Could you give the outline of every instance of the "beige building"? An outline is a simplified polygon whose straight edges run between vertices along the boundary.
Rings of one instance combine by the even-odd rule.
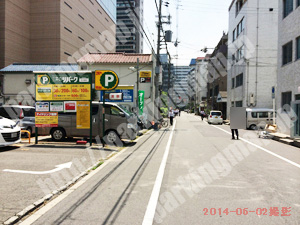
[[[137,73],[136,69],[137,63],[137,59],[139,59],[139,71],[151,71],[151,81],[146,83],[141,83],[139,79],[138,91],[139,90],[145,91],[144,102],[145,100],[144,108],[144,112],[145,120],[150,121],[154,120],[154,114],[155,88],[154,84],[155,68],[155,57],[150,54],[119,53],[101,54],[94,53],[96,54],[88,54],[81,58],[78,62],[81,70],[95,71],[98,70],[112,70],[118,75],[119,79],[119,85],[134,85],[134,93],[133,102],[123,104],[129,109],[136,106],[137,96]],[[98,94],[98,100],[99,98],[99,92]]]
[[[0,68],[2,68],[16,62],[25,63],[58,63],[63,62],[74,63],[80,58],[88,52],[115,52],[116,38],[116,13],[115,9],[116,5],[115,1],[107,1],[105,2],[97,0],[14,0],[0,0]]]

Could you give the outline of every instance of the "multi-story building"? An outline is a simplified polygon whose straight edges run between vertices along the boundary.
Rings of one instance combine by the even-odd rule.
[[[173,75],[174,71],[174,65],[169,63],[169,58],[167,54],[161,54],[160,56],[160,60],[162,67],[162,91],[166,92],[170,92],[168,91],[173,88],[174,83],[174,79]]]
[[[218,110],[222,111],[224,119],[227,117],[227,59],[228,45],[227,47],[228,39],[228,35],[224,33],[222,37],[212,53],[208,62],[207,91],[208,89],[207,96],[207,105],[209,109],[214,110]]]
[[[293,137],[300,137],[300,62],[300,0],[279,0],[279,26],[278,43],[279,47],[278,56],[278,71],[276,93],[277,119],[277,124],[280,132],[284,133]]]
[[[0,68],[16,62],[23,63],[58,63],[62,62],[75,63],[81,57],[88,52],[115,52],[116,16],[116,0],[50,0],[40,0],[36,1],[28,0],[0,0]]]
[[[117,27],[116,36],[117,34],[116,50],[117,52],[136,53],[143,53],[143,33],[141,29],[143,22],[143,0],[131,0],[127,1],[121,0],[117,0]]]
[[[229,22],[228,45],[228,85],[227,92],[228,100],[227,108],[228,114],[231,107],[272,108],[272,87],[275,86],[277,78],[277,64],[278,34],[278,1],[262,0],[233,0],[229,8]]]
[[[174,85],[172,93],[173,100],[177,105],[179,107],[183,107],[187,105],[189,100],[189,92],[188,79],[188,75],[191,71],[192,68],[188,66],[175,66],[174,69],[174,76],[175,82],[174,80]]]
[[[188,85],[189,89],[188,90],[188,94],[190,98],[190,103],[191,105],[195,105],[196,95],[196,75],[195,71],[196,67],[196,59],[194,58],[193,60],[192,58],[189,66],[190,66],[192,70],[188,73]]]
[[[210,54],[208,54],[204,57],[200,57],[196,58],[196,67],[195,71],[196,85],[196,106],[202,108],[203,111],[204,109],[204,108],[207,104],[207,85],[208,65],[208,61],[210,57]],[[198,111],[195,111],[198,113],[199,109]]]

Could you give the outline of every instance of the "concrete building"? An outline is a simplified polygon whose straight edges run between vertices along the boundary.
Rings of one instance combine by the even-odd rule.
[[[229,22],[228,45],[228,86],[227,91],[228,99],[227,110],[229,115],[230,107],[272,108],[272,87],[275,86],[277,78],[277,60],[278,38],[278,1],[262,0],[233,0],[229,8]]]
[[[300,137],[300,64],[300,0],[279,0],[279,26],[278,43],[279,47],[278,56],[278,72],[276,94],[277,118],[277,124],[280,132],[295,137]]]
[[[207,95],[207,107],[211,110],[217,110],[222,111],[224,120],[227,118],[227,59],[228,45],[227,47],[228,40],[228,36],[224,33],[219,42],[215,48],[208,61],[208,65],[207,90],[208,90]]]
[[[173,88],[174,84],[174,66],[173,64],[169,64],[169,58],[167,54],[161,54],[160,59],[162,67],[162,91],[167,92],[171,89]]]
[[[13,63],[58,63],[62,62],[75,63],[77,60],[88,52],[115,52],[116,16],[116,0],[88,0],[37,0],[0,0],[0,69]]]
[[[117,0],[117,27],[116,36],[117,34],[116,50],[117,52],[136,53],[143,53],[143,33],[141,29],[143,22],[143,0],[133,0],[127,1],[121,0]]]
[[[196,105],[198,108],[201,107],[203,111],[204,109],[207,105],[207,82],[208,68],[207,68],[209,57],[210,59],[210,54],[208,54],[204,57],[200,57],[196,58],[196,67],[195,72],[196,84]],[[198,113],[199,109],[197,112]]]
[[[23,105],[27,105],[34,106],[35,102],[35,84],[34,71],[78,71],[79,68],[77,64],[22,64],[16,63],[8,66],[0,70],[1,75],[1,79],[3,82],[3,89],[1,93],[0,100],[1,104]]]
[[[90,71],[103,70],[112,70],[118,75],[119,79],[119,85],[134,85],[134,95],[133,100],[134,101],[122,104],[130,110],[134,107],[136,107],[137,92],[137,72],[130,69],[132,67],[136,67],[137,63],[137,59],[139,58],[139,65],[140,71],[151,71],[152,76],[151,78],[151,82],[147,83],[139,83],[139,87],[138,90],[142,90],[145,91],[145,103],[144,116],[145,120],[150,121],[154,121],[154,111],[155,89],[154,83],[155,69],[155,57],[150,54],[143,54],[121,53],[110,53],[106,54],[94,53],[95,54],[89,53],[77,61],[81,69],[85,68]],[[98,94],[98,100],[100,95]]]
[[[177,105],[179,107],[184,107],[188,104],[189,100],[189,93],[188,78],[188,74],[191,70],[192,68],[188,66],[175,66],[174,69],[174,77],[175,81],[174,82],[174,86],[172,96],[173,100]]]

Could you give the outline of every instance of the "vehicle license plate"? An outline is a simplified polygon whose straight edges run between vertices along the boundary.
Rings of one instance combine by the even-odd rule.
[[[11,136],[13,138],[17,137],[17,133],[12,133]]]

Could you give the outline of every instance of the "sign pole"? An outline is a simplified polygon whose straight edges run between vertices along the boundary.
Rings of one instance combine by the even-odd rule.
[[[90,146],[92,146],[92,124],[93,126],[92,122],[93,124],[92,120],[93,122],[92,117],[92,101],[93,101],[92,97],[93,93],[92,92],[92,77],[90,74],[90,87],[91,91],[90,102]]]
[[[105,91],[106,90],[102,91],[103,101],[103,118],[102,122],[103,126],[103,131],[102,135],[103,147],[105,146],[104,138],[105,134]]]

